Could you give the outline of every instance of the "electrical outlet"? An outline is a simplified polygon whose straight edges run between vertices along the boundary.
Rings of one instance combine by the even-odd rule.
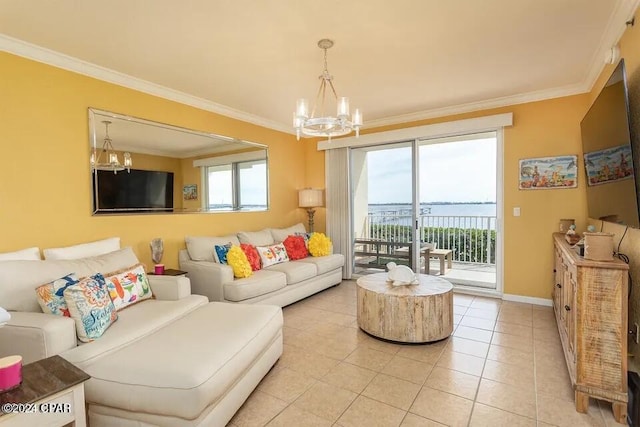
[[[634,323],[634,339],[636,344],[640,344],[640,339],[639,335],[640,331],[640,327],[638,323]]]

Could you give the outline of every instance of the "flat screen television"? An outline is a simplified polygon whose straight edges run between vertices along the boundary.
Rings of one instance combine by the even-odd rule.
[[[581,122],[581,133],[587,184],[586,186],[588,213],[588,217],[622,224],[638,228],[640,207],[638,203],[638,163],[634,164],[640,150],[638,135],[630,125],[630,108],[624,60],[621,60]]]
[[[94,176],[94,183],[93,187],[94,195],[94,214],[130,213],[161,212],[173,212],[174,173],[170,172],[154,171],[131,169],[130,172],[122,171],[115,174],[111,171],[98,171]]]

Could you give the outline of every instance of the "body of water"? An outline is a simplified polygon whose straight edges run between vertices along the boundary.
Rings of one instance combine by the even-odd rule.
[[[420,205],[421,209],[425,215],[442,216],[496,216],[496,203],[480,203],[474,204],[468,203],[454,204],[444,204],[424,203]],[[370,214],[377,215],[386,212],[395,212],[401,214],[411,214],[411,204],[368,204],[368,210]]]
[[[490,229],[495,230],[496,203],[453,203],[449,204],[425,203],[420,205],[421,217],[421,226],[428,227],[450,227],[470,229]],[[398,225],[409,226],[411,222],[411,204],[368,204],[368,211],[373,224]],[[477,218],[479,217],[490,217],[488,218]]]

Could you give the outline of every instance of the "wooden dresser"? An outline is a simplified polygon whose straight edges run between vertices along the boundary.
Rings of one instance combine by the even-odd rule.
[[[563,233],[554,233],[555,261],[555,280],[553,296],[554,309],[560,336],[568,369],[575,392],[575,405],[578,412],[587,413],[590,397],[612,402],[614,415],[619,422],[626,424],[627,402],[627,363],[628,265],[617,259],[608,262],[587,260],[577,254],[566,241]]]

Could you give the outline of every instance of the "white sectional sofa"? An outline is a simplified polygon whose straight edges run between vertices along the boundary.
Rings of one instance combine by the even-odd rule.
[[[333,254],[317,257],[311,256],[303,259],[276,264],[256,271],[248,278],[234,278],[232,267],[214,261],[213,253],[215,245],[247,243],[256,246],[269,246],[283,241],[289,235],[306,232],[303,224],[297,224],[291,227],[280,229],[266,229],[254,232],[240,232],[236,234],[218,237],[185,237],[186,249],[179,252],[179,261],[181,270],[186,271],[191,281],[193,293],[206,296],[211,301],[270,304],[285,306],[323,290],[341,283],[344,258],[343,254]]]
[[[106,254],[77,260],[13,261],[0,261],[0,305],[11,311],[11,319],[0,331],[0,357],[15,354],[23,356],[25,364],[57,353],[92,376],[84,386],[90,426],[223,426],[228,422],[282,353],[282,310],[277,306],[209,303],[205,296],[191,295],[189,278],[181,277],[149,276],[151,288],[155,298],[139,302],[118,312],[119,317],[100,338],[88,343],[77,342],[75,324],[71,318],[42,313],[36,299],[35,287],[73,272],[81,276],[114,271],[136,264],[138,260],[130,247]]]

